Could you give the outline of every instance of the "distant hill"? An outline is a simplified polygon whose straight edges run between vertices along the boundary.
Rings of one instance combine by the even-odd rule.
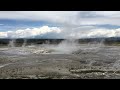
[[[35,39],[32,39],[28,38],[30,39],[20,38],[19,39],[15,39],[16,46],[17,45],[22,45],[25,41],[26,40],[27,45],[34,44],[58,44],[62,41],[66,39],[37,39],[39,38]],[[88,38],[78,39],[76,40],[80,43],[101,43],[101,42],[105,44],[120,44],[120,37],[112,37],[108,38]],[[9,43],[12,39],[4,38],[5,39],[0,39],[0,45],[8,45]]]

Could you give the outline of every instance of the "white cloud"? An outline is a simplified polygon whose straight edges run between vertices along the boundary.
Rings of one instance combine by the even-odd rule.
[[[89,38],[104,37],[120,37],[120,28],[114,29],[99,28],[94,26],[81,26],[83,27],[75,28],[74,28],[68,32],[67,33],[68,30],[67,29],[64,31],[65,33],[64,32],[65,38],[74,38],[78,39],[83,38]]]
[[[24,20],[41,21],[45,21],[55,23],[57,23],[65,25],[87,25],[85,24],[89,25],[94,24],[94,25],[99,24],[105,24],[120,25],[120,11],[0,11],[0,19],[9,19],[20,20]]]
[[[97,11],[95,12],[97,16],[98,15],[99,15],[107,17],[120,17],[120,11]]]
[[[112,30],[105,28],[100,28],[91,25],[102,25],[106,24],[115,25],[119,25],[120,27],[120,11],[0,11],[0,19],[4,19],[21,20],[39,21],[46,21],[52,23],[58,24],[62,26],[60,27],[52,27],[44,26],[39,28],[35,28],[19,29],[15,31],[12,31],[0,32],[0,37],[20,38],[29,37],[34,37],[39,35],[42,36],[49,34],[53,34],[56,38],[59,35],[63,37],[64,38],[69,38],[71,37],[75,38],[92,37],[113,37],[120,36],[120,28],[116,29],[110,29]],[[1,23],[0,25],[2,25]]]
[[[55,33],[53,32],[58,33],[60,33],[62,30],[56,27],[52,27],[44,26],[43,27],[30,29],[30,28],[25,29],[21,30],[12,31],[0,32],[0,37],[3,38],[23,38],[34,37],[38,35],[43,35],[47,33],[52,33],[50,32]]]
[[[0,26],[3,26],[5,24],[0,24]]]
[[[120,28],[116,29],[110,29],[102,28],[98,28],[94,26],[84,26],[76,28],[65,28],[55,27],[41,26],[43,27],[35,28],[28,28],[19,30],[13,31],[0,32],[0,38],[29,38],[29,37],[33,38],[37,36],[41,37],[42,36],[46,37],[51,38],[51,36],[55,38],[58,38],[59,36],[63,38],[77,38],[75,39],[81,38],[85,38],[100,37],[120,37]],[[47,35],[49,36],[46,36]]]
[[[27,20],[38,21],[42,21],[40,20],[45,21],[56,23],[60,23],[63,24],[61,23],[67,24],[71,22],[71,17],[73,19],[75,15],[79,12],[72,11],[68,12],[70,11],[0,11],[0,19],[7,19],[22,20]]]
[[[6,38],[7,37],[7,33],[5,32],[0,32],[0,38]]]

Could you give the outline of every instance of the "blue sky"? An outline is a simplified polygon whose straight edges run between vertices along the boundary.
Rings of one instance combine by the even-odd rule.
[[[45,26],[45,25],[50,27],[59,26],[58,24],[48,22],[42,21],[30,21],[18,20],[14,20],[0,19],[0,31],[4,31],[13,30],[14,31],[18,29],[22,29],[31,28]],[[95,26],[101,28],[115,29],[120,28],[120,26],[118,25],[102,24],[104,25],[92,25],[90,26]],[[86,25],[81,25],[84,26],[88,26]]]
[[[48,22],[42,21],[30,21],[20,20],[16,20],[4,19],[0,19],[0,31],[4,31],[13,30],[22,29],[29,28],[40,27],[46,25],[51,27],[54,26],[58,26],[56,25]]]
[[[29,37],[34,38],[42,38],[40,37],[49,38],[78,38],[101,37],[119,37],[120,35],[120,11],[0,11],[0,38],[25,38]]]

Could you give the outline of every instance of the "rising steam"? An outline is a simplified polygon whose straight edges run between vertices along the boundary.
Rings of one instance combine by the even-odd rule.
[[[63,54],[69,54],[73,52],[74,51],[78,50],[79,49],[78,44],[78,42],[74,39],[69,39],[62,41],[62,42],[54,47],[52,48],[57,52],[52,52],[55,53],[63,53],[61,54],[65,53]]]
[[[25,38],[24,41],[22,45],[22,47],[25,47],[27,43],[27,40]]]
[[[27,39],[24,39],[24,41],[21,47],[21,48],[20,47],[16,47],[16,41],[17,40],[13,39],[9,41],[8,47],[12,47],[13,48],[14,47],[18,49],[19,49],[23,49],[23,47],[25,51],[25,49],[25,48],[29,48],[30,49],[26,49],[27,50],[29,51],[31,48],[31,52],[37,52],[37,53],[41,52],[41,49],[44,53],[44,50],[47,54],[47,52],[53,54],[69,54],[73,52],[74,51],[78,50],[79,48],[79,46],[77,40],[73,39],[71,39],[63,40],[61,43],[57,44],[50,44],[48,40],[47,44],[37,44],[33,46],[34,45],[30,46],[32,45],[27,45]]]
[[[11,39],[13,40],[10,40],[8,46],[11,47],[15,47],[16,40],[15,39]]]
[[[20,50],[24,49],[25,53],[26,51],[28,52],[30,51],[32,53],[42,54],[42,53],[57,54],[72,54],[72,53],[77,51],[78,54],[79,52],[89,50],[87,51],[91,50],[90,51],[92,50],[97,51],[95,50],[100,50],[102,46],[103,48],[104,44],[104,40],[103,40],[100,42],[99,43],[97,42],[88,43],[87,45],[88,45],[86,49],[84,46],[84,44],[80,44],[78,41],[78,39],[67,39],[62,41],[61,43],[57,44],[50,44],[48,40],[46,44],[41,44],[27,45],[27,39],[24,39],[24,41],[22,45],[21,44],[21,48],[20,47],[16,47],[16,45],[14,44],[16,44],[16,40],[14,39],[10,41],[8,45],[8,46],[13,48],[13,46],[14,48],[15,46],[18,51],[20,48]]]

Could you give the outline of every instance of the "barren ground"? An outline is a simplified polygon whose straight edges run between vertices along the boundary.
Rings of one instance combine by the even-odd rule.
[[[80,47],[79,50],[75,51],[71,53],[51,53],[56,51],[52,50],[50,50],[41,48],[33,47],[1,47],[0,50],[0,79],[115,79],[120,78],[120,46],[113,46],[97,45],[93,45],[83,44],[78,47]]]

